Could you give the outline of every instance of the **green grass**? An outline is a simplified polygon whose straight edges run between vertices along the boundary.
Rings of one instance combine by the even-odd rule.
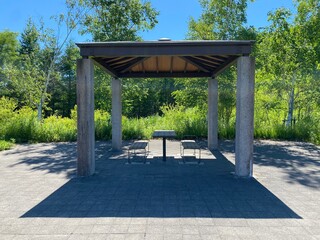
[[[7,150],[13,147],[14,145],[15,144],[9,141],[1,140],[0,141],[0,151]]]
[[[76,141],[77,137],[77,129],[76,124],[77,120],[76,113],[76,109],[72,110],[72,118],[64,118],[60,116],[51,116],[40,122],[37,119],[37,113],[31,109],[26,107],[14,112],[15,105],[6,99],[0,99],[0,106],[3,106],[0,110],[0,136],[1,144],[0,149],[6,149],[12,146],[12,140],[17,143],[30,142],[55,142]],[[166,106],[162,108],[162,116],[156,115],[143,118],[128,118],[123,115],[122,122],[122,132],[124,140],[133,139],[150,139],[154,130],[161,129],[172,129],[176,131],[177,138],[181,138],[186,135],[193,135],[202,138],[206,138],[207,134],[207,126],[206,111],[196,108],[190,108]],[[302,119],[295,125],[291,127],[287,127],[277,122],[276,120],[268,122],[264,121],[256,121],[254,134],[256,139],[272,139],[283,140],[308,141],[320,145],[320,121],[309,119]],[[110,140],[112,137],[112,132],[111,117],[109,113],[101,110],[96,110],[94,115],[95,123],[95,136],[96,140]],[[235,118],[233,117],[229,124],[225,124],[223,120],[219,118],[219,139],[235,139]]]

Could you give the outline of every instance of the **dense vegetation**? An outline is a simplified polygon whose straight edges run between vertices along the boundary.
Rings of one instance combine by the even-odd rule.
[[[25,30],[20,34],[7,30],[0,33],[0,149],[7,149],[15,142],[75,141],[76,137],[76,68],[75,63],[79,55],[78,49],[68,36],[74,31],[81,28],[81,33],[91,36],[93,41],[133,40],[140,41],[139,33],[152,28],[156,25],[158,12],[149,3],[138,0],[129,1],[77,0],[66,0],[67,12],[55,17],[57,30],[49,29],[41,23],[36,23],[30,18],[26,24]],[[256,59],[255,112],[255,138],[283,139],[309,141],[320,144],[320,33],[320,3],[316,0],[296,0],[294,14],[287,9],[282,8],[269,13],[269,25],[262,30],[246,25],[246,16],[247,0],[222,1],[218,0],[199,0],[203,10],[199,19],[190,18],[187,33],[188,39],[217,40],[249,39],[256,40],[254,52]],[[150,138],[154,129],[175,129],[180,137],[184,135],[194,135],[206,137],[207,91],[207,79],[172,79],[123,79],[123,139],[142,138]],[[235,65],[219,76],[219,138],[234,138],[235,118],[235,86],[236,82]],[[96,139],[111,139],[111,127],[110,123],[111,101],[110,77],[97,68],[95,74],[95,117]]]

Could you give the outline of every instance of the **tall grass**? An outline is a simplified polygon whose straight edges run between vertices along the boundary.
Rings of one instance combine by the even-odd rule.
[[[107,140],[111,139],[111,131],[112,127],[111,122],[111,117],[109,113],[101,110],[96,110],[94,114],[95,124],[95,138],[98,140]]]
[[[13,142],[48,142],[75,141],[77,137],[76,121],[77,123],[76,109],[72,110],[71,118],[64,118],[60,116],[51,116],[44,119],[41,123],[37,119],[37,113],[29,108],[25,107],[17,111],[15,103],[7,99],[0,99],[0,150],[9,148]],[[166,106],[162,108],[162,116],[156,115],[143,118],[128,118],[123,115],[122,122],[122,129],[123,139],[150,139],[154,130],[159,129],[172,129],[176,131],[177,138],[181,138],[186,135],[192,135],[206,138],[207,134],[207,125],[206,112],[197,108],[190,108]],[[282,124],[274,123],[267,123],[256,121],[255,128],[255,138],[268,139],[277,139],[307,141],[320,144],[320,121],[305,119],[300,121],[295,125],[291,127],[287,127]],[[110,114],[101,110],[96,110],[94,115],[95,121],[95,134],[96,140],[110,140],[112,136],[111,130],[112,128]],[[235,119],[232,119],[231,123],[227,124],[219,120],[219,139],[234,139],[235,135]]]
[[[0,140],[0,151],[7,150],[11,148],[14,144],[14,143],[10,141]]]
[[[309,119],[305,119],[298,122],[298,123],[292,126],[286,126],[283,124],[278,123],[268,124],[263,125],[261,124],[255,126],[255,130],[254,132],[255,138],[264,139],[286,140],[295,141],[306,141],[314,143],[320,145],[320,123],[308,120]]]
[[[181,107],[174,108],[169,106],[162,108],[163,116],[152,116],[144,118],[136,119],[128,119],[125,117],[123,117],[123,135],[124,139],[130,139],[151,138],[153,131],[158,129],[169,130],[176,130],[177,138],[181,138],[186,135],[194,135],[200,137],[206,136],[207,132],[206,115],[196,108],[185,109]]]

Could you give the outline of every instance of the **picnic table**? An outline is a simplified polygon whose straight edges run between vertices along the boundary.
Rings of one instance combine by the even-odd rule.
[[[166,161],[166,139],[168,138],[172,138],[176,137],[176,134],[174,130],[155,130],[153,134],[153,138],[162,138],[163,140],[163,161]]]

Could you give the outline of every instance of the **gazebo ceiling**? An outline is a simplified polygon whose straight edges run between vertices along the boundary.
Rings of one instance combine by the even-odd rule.
[[[148,41],[144,42],[108,42],[86,43],[76,43],[80,50],[80,55],[84,58],[92,58],[94,62],[114,77],[121,78],[176,77],[213,77],[219,74],[239,57],[250,55],[254,41]]]

